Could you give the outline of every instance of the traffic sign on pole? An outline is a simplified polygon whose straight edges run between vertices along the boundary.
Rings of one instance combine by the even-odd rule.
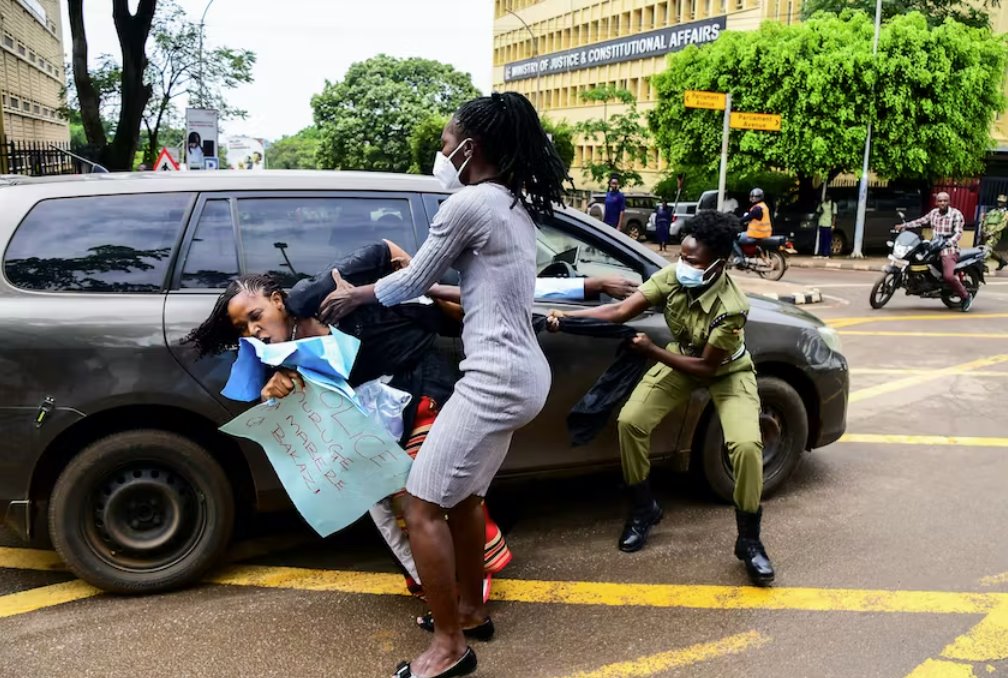
[[[166,147],[163,146],[153,166],[153,171],[179,171],[180,167],[178,163]]]
[[[684,106],[688,108],[702,108],[716,110],[722,110],[726,108],[727,94],[718,92],[687,90],[684,95]]]
[[[768,131],[781,131],[781,116],[777,114],[771,114],[731,112],[730,126],[734,129],[744,129]]]

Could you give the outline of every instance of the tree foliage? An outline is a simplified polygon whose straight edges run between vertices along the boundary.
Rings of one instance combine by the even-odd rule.
[[[574,158],[575,150],[573,139],[575,130],[574,127],[564,120],[556,121],[542,115],[541,122],[544,130],[550,137],[564,165],[565,169],[569,170]]]
[[[381,54],[350,66],[342,82],[326,82],[323,91],[312,98],[315,122],[321,133],[318,161],[321,168],[357,169],[402,172],[408,171],[412,164],[410,137],[416,124],[434,114],[449,116],[464,102],[479,95],[469,75],[455,70],[452,66],[431,60],[416,58],[401,59]]]
[[[293,135],[285,136],[270,144],[266,150],[267,166],[271,169],[316,169],[316,157],[320,140],[320,135],[317,127],[309,126]]]
[[[990,14],[986,10],[991,7],[1000,7],[1000,0],[985,0],[981,3],[972,3],[961,0],[885,0],[882,4],[882,20],[887,23],[890,19],[916,11],[926,17],[930,26],[935,27],[940,26],[948,18],[971,27],[990,28]],[[846,9],[861,11],[874,18],[876,4],[875,0],[805,0],[802,6],[801,17],[805,21],[817,12],[822,11],[839,15]]]
[[[420,174],[431,174],[436,153],[441,150],[442,145],[440,140],[443,131],[449,120],[449,116],[436,113],[428,116],[416,124],[410,135],[409,141],[412,161],[409,172]]]
[[[920,179],[965,176],[976,173],[992,143],[989,130],[995,114],[1005,106],[1001,91],[1006,51],[1005,41],[986,31],[950,21],[932,30],[920,13],[897,17],[883,27],[877,60],[872,58],[873,19],[861,12],[846,12],[841,16],[818,14],[805,23],[787,26],[769,21],[754,32],[724,32],[717,41],[701,48],[690,47],[670,57],[668,69],[653,80],[660,100],[648,119],[660,146],[672,166],[694,166],[713,172],[719,164],[723,112],[684,108],[683,92],[690,89],[731,92],[733,110],[782,114],[780,133],[732,130],[729,149],[729,175],[774,168],[797,175],[802,192],[811,190],[813,179],[830,179],[838,173],[857,171],[861,166],[867,122],[873,122],[872,168],[881,176]]]
[[[597,183],[605,183],[612,174],[620,175],[623,186],[629,187],[641,185],[643,180],[639,172],[635,170],[636,165],[646,166],[651,135],[647,126],[641,122],[641,116],[636,109],[636,99],[628,90],[608,85],[588,90],[581,95],[583,100],[603,104],[603,118],[585,120],[577,124],[574,129],[579,134],[595,143],[601,142],[602,158],[598,162],[587,158],[583,165],[583,174]],[[623,112],[609,115],[608,106],[610,102],[626,106]]]

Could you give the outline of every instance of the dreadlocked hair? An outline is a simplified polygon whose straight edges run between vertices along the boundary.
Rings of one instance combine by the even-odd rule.
[[[462,105],[456,114],[455,119],[464,136],[478,139],[488,161],[496,165],[500,171],[499,178],[533,216],[553,214],[553,204],[563,204],[565,180],[572,182],[552,142],[543,129],[535,109],[526,97],[516,92],[493,93],[489,96],[476,98]]]
[[[241,293],[262,294],[269,298],[275,291],[286,297],[280,281],[271,274],[249,274],[237,278],[231,281],[225,290],[218,298],[209,317],[199,326],[193,330],[182,340],[183,344],[194,344],[200,358],[221,353],[236,346],[239,338],[238,333],[229,319],[227,309],[230,301]]]
[[[706,211],[698,214],[690,219],[684,226],[682,230],[682,236],[691,236],[698,242],[706,246],[715,258],[727,258],[731,253],[733,244],[739,231],[740,225],[739,219],[732,214],[713,211]]]

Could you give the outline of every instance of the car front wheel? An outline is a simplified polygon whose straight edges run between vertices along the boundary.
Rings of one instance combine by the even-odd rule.
[[[763,496],[768,496],[779,489],[796,469],[806,445],[808,436],[808,420],[804,403],[795,389],[782,379],[775,377],[760,377],[758,381],[759,397],[761,402],[760,425],[764,438],[763,461]],[[712,411],[699,438],[703,476],[712,492],[721,499],[732,502],[734,493],[734,477],[729,453],[725,444],[721,425],[716,413]]]
[[[221,467],[207,451],[193,441],[178,434],[157,430],[139,430],[116,433],[91,444],[70,462],[60,475],[52,492],[49,514],[50,535],[57,552],[76,575],[94,586],[110,592],[137,594],[169,590],[191,584],[220,559],[230,542],[235,512],[232,489]]]

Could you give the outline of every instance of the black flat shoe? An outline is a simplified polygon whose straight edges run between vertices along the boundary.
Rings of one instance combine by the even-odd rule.
[[[483,622],[476,626],[464,629],[462,630],[465,637],[481,641],[487,641],[491,640],[495,632],[495,628],[491,618],[487,617]],[[431,611],[416,619],[417,626],[426,631],[433,633],[435,626],[433,616]]]
[[[429,678],[451,678],[469,675],[476,671],[477,665],[477,658],[471,647],[467,647],[466,651],[456,663],[437,675],[428,677]],[[393,678],[418,678],[412,673],[410,664],[407,662],[403,662],[398,665],[395,673],[393,674]]]

